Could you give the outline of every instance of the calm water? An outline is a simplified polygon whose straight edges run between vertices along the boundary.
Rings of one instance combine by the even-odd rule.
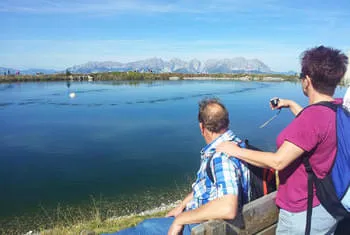
[[[273,95],[293,99],[303,105],[308,102],[301,92],[300,84],[290,83],[269,83],[222,81],[162,81],[157,82],[133,84],[108,82],[86,83],[72,82],[69,87],[66,82],[48,83],[24,83],[0,84],[0,217],[3,225],[13,218],[26,214],[35,213],[62,205],[83,205],[90,202],[92,197],[115,201],[121,198],[127,198],[132,201],[135,195],[144,195],[147,191],[149,198],[158,198],[155,202],[146,204],[150,207],[168,201],[167,196],[158,197],[160,192],[168,192],[175,191],[187,184],[199,165],[199,151],[205,145],[198,128],[197,117],[198,102],[201,98],[213,96],[219,97],[230,111],[231,129],[243,138],[248,138],[253,144],[266,150],[275,150],[275,136],[294,118],[289,111],[285,110],[269,125],[262,129],[257,128],[275,113],[269,109],[268,101]],[[337,96],[343,96],[346,89],[338,89]],[[73,99],[68,96],[71,91],[77,94]]]

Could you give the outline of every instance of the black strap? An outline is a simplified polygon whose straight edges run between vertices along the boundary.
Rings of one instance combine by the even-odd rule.
[[[334,111],[335,113],[337,110],[337,108],[343,106],[340,104],[336,104],[332,102],[328,101],[323,101],[313,104],[310,105],[302,109],[296,116],[296,118],[300,116],[304,111],[306,109],[313,106],[323,106],[328,108]]]
[[[207,175],[211,181],[212,182],[214,183],[214,180],[212,171],[210,165],[211,159],[212,161],[213,156],[212,156],[210,157],[209,158],[207,162],[206,169],[206,171]]]
[[[314,208],[312,207],[313,201],[313,187],[314,177],[314,173],[311,167],[308,157],[304,157],[303,160],[304,165],[307,173],[308,175],[308,190],[307,209],[307,213],[306,222],[305,235],[310,235],[311,225],[312,209]]]
[[[337,108],[339,105],[329,101],[323,101],[319,102],[312,105],[319,105],[327,107],[331,109],[336,112],[337,110]]]

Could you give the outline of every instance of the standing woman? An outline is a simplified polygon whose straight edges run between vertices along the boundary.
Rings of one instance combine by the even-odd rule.
[[[296,117],[277,137],[277,152],[260,152],[241,148],[230,142],[224,142],[217,147],[217,151],[224,152],[257,166],[275,169],[279,171],[280,183],[276,198],[276,203],[280,210],[277,228],[277,234],[305,234],[307,203],[307,174],[303,162],[303,157],[308,157],[313,170],[318,178],[324,178],[330,169],[336,154],[336,117],[335,112],[328,108],[320,105],[312,105],[324,101],[340,104],[342,100],[333,98],[336,87],[340,82],[346,71],[348,59],[341,51],[327,47],[321,46],[305,51],[302,56],[301,65],[302,69],[300,78],[304,95],[309,98],[309,106],[304,109],[294,101],[280,98],[277,108],[289,108]],[[314,192],[311,229],[311,234],[331,234],[335,231],[338,221],[331,216],[321,204]]]

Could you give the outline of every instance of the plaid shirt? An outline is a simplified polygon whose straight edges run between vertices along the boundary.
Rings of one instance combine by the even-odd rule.
[[[249,185],[249,172],[247,167],[236,158],[227,156],[227,155],[221,152],[214,152],[217,145],[225,141],[233,141],[240,144],[242,141],[238,137],[234,135],[232,131],[228,130],[201,150],[201,163],[199,171],[197,173],[196,181],[192,184],[193,198],[186,206],[186,210],[193,210],[213,200],[228,194],[238,195],[240,208],[245,202],[249,201],[250,190]],[[206,167],[207,169],[207,163],[210,158],[212,159],[210,163],[210,169],[213,175],[214,182],[211,181],[207,174]],[[242,184],[243,185],[244,192],[242,190]]]

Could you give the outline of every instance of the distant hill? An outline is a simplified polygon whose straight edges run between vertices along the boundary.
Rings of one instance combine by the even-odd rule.
[[[10,68],[8,68],[0,67],[0,75],[3,75],[5,72],[7,74],[9,70],[10,74],[15,74],[17,70]]]
[[[242,57],[239,57],[231,59],[221,59],[215,60],[213,59],[202,62],[196,59],[186,61],[175,58],[168,61],[163,60],[159,58],[154,58],[132,62],[124,63],[108,61],[102,62],[90,62],[80,65],[76,65],[67,69],[73,73],[87,73],[108,72],[117,71],[121,72],[130,71],[137,71],[141,72],[150,71],[158,73],[163,73],[167,72],[174,73],[240,73],[244,72],[259,73],[272,73],[271,69],[261,61],[256,59],[248,60]]]
[[[59,72],[59,71],[51,69],[31,69],[21,70],[17,69],[9,68],[0,67],[0,75],[3,75],[5,73],[7,74],[9,70],[10,74],[16,74],[16,72],[20,72],[20,74],[32,75],[38,73],[49,74],[53,74]]]
[[[64,73],[64,71],[59,71],[52,69],[40,69],[32,68],[34,69],[21,70],[20,72],[23,74],[33,74],[40,73],[47,74],[51,74],[60,73],[58,72]]]

